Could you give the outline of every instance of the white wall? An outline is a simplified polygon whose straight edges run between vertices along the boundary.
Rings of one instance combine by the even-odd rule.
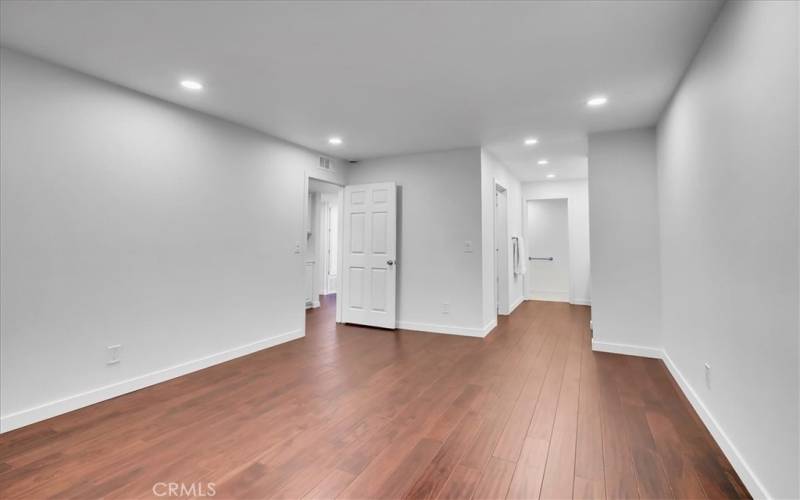
[[[633,130],[592,134],[589,138],[589,196],[590,220],[593,344],[596,349],[613,350],[622,347],[627,353],[660,356],[660,277],[657,194],[656,138],[654,129]]]
[[[798,383],[798,145],[798,4],[794,2],[727,2],[659,125],[659,184],[662,285],[662,337],[669,364],[753,495],[780,498],[800,498],[798,447],[799,440]],[[705,362],[712,366],[710,386],[705,382]]]
[[[0,58],[0,254],[0,357],[0,401],[3,431],[91,403],[245,353],[303,335],[303,254],[294,254],[294,245],[303,241],[303,204],[306,172],[318,169],[317,154],[238,126],[188,110],[4,49]],[[106,366],[106,347],[121,343],[121,364]],[[337,173],[327,174],[341,180],[343,166],[336,164]]]
[[[570,260],[570,303],[591,305],[589,208],[588,185],[587,180],[571,180],[569,181],[555,181],[526,183],[522,185],[521,198],[524,204],[529,200],[558,199],[567,199],[569,232]]]
[[[482,314],[481,177],[481,158],[479,148],[398,156],[365,161],[348,166],[348,185],[392,181],[398,184],[398,277],[397,314],[399,328],[480,336],[485,334]],[[471,251],[465,251],[465,241],[471,242]],[[443,310],[443,303],[449,304],[449,313]]]
[[[484,306],[485,314],[484,321],[486,325],[496,319],[496,298],[494,292],[495,267],[494,260],[494,208],[495,184],[499,184],[506,189],[507,199],[507,250],[506,254],[508,274],[507,284],[508,288],[507,292],[509,309],[500,311],[501,314],[510,314],[522,301],[524,297],[523,280],[522,276],[515,276],[513,271],[511,237],[523,235],[521,192],[521,185],[518,179],[495,157],[483,148],[481,154],[482,176],[482,210],[491,210],[491,215],[487,211],[483,229],[484,239],[482,244],[489,253],[484,253]]]

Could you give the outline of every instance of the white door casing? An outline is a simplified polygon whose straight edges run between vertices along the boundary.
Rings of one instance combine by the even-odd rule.
[[[305,279],[304,283],[305,297],[305,302],[306,308],[314,307],[314,288],[313,284],[314,266],[314,261],[305,261]]]
[[[496,314],[508,314],[509,308],[509,286],[508,249],[509,243],[507,221],[507,190],[496,183],[495,188],[494,236],[495,256],[495,283]]]
[[[394,329],[396,325],[396,218],[397,214],[396,199],[396,184],[384,183],[346,186],[344,192],[344,203],[342,214],[344,220],[342,253],[343,257],[343,268],[339,274],[341,278],[340,296],[342,301],[342,322]]]
[[[321,261],[322,265],[320,269],[321,285],[321,293],[326,295],[336,293],[337,289],[337,272],[339,262],[338,255],[339,234],[338,218],[338,204],[336,200],[338,197],[323,195],[320,220],[321,222],[320,234],[321,244],[319,260]]]
[[[337,288],[338,258],[338,206],[333,204],[328,204],[327,211],[328,230],[327,235],[327,243],[326,247],[327,251],[326,258],[327,263],[325,280],[327,293],[336,293]]]

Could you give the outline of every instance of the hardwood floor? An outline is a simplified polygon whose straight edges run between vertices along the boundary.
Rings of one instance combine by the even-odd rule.
[[[168,483],[183,484],[185,496],[208,496],[210,486],[218,498],[540,498],[746,498],[749,494],[660,361],[591,352],[588,327],[589,308],[558,303],[526,301],[486,339],[334,325],[334,303],[328,298],[320,309],[308,313],[306,337],[0,436],[0,497],[119,498],[150,497],[167,492]]]

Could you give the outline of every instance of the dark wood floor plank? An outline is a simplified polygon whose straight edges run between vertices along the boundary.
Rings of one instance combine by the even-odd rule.
[[[336,497],[352,482],[355,477],[353,474],[336,469],[332,469],[313,489],[306,494],[303,498],[309,500],[329,500]]]
[[[570,349],[571,340],[568,329],[565,333],[559,330],[558,343],[548,366],[547,371],[528,430],[525,436],[520,455],[510,488],[509,496],[516,498],[538,498],[540,494],[549,451],[562,383]],[[557,309],[554,313],[561,318],[563,312]],[[562,327],[567,326],[561,322]]]
[[[647,421],[656,442],[656,449],[664,464],[665,470],[675,497],[689,499],[707,498],[706,494],[699,481],[694,467],[689,458],[683,453],[682,444],[678,435],[668,417],[659,412],[647,412]]]
[[[621,402],[625,412],[625,416],[637,477],[640,496],[644,498],[674,498],[675,494],[670,483],[662,458],[657,451],[656,442],[647,419],[647,411],[651,408],[659,409],[664,407],[662,400],[653,397],[652,387],[649,378],[639,370],[637,365],[631,357],[626,357],[619,360],[625,365],[625,371],[635,376],[622,378],[620,371],[616,372],[617,386],[624,395]]]
[[[436,456],[427,466],[419,478],[407,493],[405,498],[418,499],[436,498],[441,492],[450,476],[456,468],[459,460],[474,441],[477,436],[482,420],[481,416],[476,412],[470,412],[460,420],[458,426],[440,449]]]
[[[600,353],[595,355],[600,393],[600,407],[602,431],[604,471],[604,477],[606,488],[606,497],[610,499],[630,499],[639,498],[639,492],[632,450],[624,411],[616,385],[615,369],[619,369],[618,355]]]
[[[541,347],[534,358],[533,365],[527,376],[521,395],[516,401],[508,422],[503,431],[493,453],[494,456],[505,460],[516,461],[519,457],[520,452],[532,418],[547,371],[551,359],[558,339],[554,334],[545,334]],[[547,323],[542,326],[547,329]]]
[[[480,339],[399,330],[394,332],[334,323],[335,301],[323,296],[321,308],[307,312],[307,333],[302,338],[8,433],[0,435],[0,498],[153,498],[153,484],[160,481],[216,485],[218,498],[470,498],[535,497],[630,498],[641,496],[732,498],[748,496],[745,488],[660,361],[595,353],[590,350],[589,307],[526,300],[510,317],[502,317],[489,337]]]
[[[481,471],[461,465],[457,465],[440,492],[437,498],[450,500],[453,499],[467,499],[471,498],[481,478]]]
[[[580,383],[581,373],[581,361],[582,355],[581,342],[585,337],[579,329],[570,321],[571,315],[567,322],[572,325],[565,328],[565,334],[569,335],[569,350],[561,386],[558,403],[546,464],[540,496],[544,498],[568,498],[573,494],[576,441],[577,435]]]
[[[606,494],[603,455],[602,422],[600,411],[600,388],[598,384],[597,367],[594,356],[588,343],[582,343],[582,360],[576,444],[575,472],[573,497],[583,499],[604,499]]]
[[[406,457],[412,454],[421,442],[436,443],[441,446],[443,442],[425,437],[453,419],[458,419],[470,410],[471,403],[478,394],[473,385],[468,385],[459,392],[452,390],[452,382],[448,380],[441,380],[436,384],[432,385],[416,403],[410,406],[389,426],[380,434],[370,439],[355,450],[355,456],[359,459],[358,466],[353,469],[353,462],[347,456],[341,466],[352,467],[348,470],[359,474],[355,481],[342,493],[346,496],[357,498],[371,497],[384,489],[384,484],[391,481],[395,470]],[[404,473],[402,481],[412,481],[405,486],[410,488],[416,478]],[[431,450],[433,446],[428,446],[424,450]]]
[[[513,401],[506,399],[501,399],[494,394],[490,394],[486,399],[481,412],[483,420],[477,436],[472,445],[460,462],[463,466],[482,471],[489,460],[511,412],[513,405]]]
[[[492,457],[489,461],[475,490],[472,498],[482,500],[502,499],[506,497],[516,463]]]
[[[439,441],[424,438],[419,440],[411,451],[392,471],[376,490],[365,495],[352,494],[348,496],[347,491],[342,495],[351,498],[402,498],[413,485],[424,468],[437,454],[442,445]]]
[[[540,497],[542,482],[544,475],[550,442],[548,438],[536,438],[529,436],[525,438],[519,460],[514,471],[507,498],[518,499],[535,499]]]

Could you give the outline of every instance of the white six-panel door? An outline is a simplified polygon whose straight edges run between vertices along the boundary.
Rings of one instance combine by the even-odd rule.
[[[343,224],[343,268],[340,273],[342,279],[340,293],[342,303],[342,322],[360,324],[392,329],[396,327],[396,187],[393,182],[346,186],[344,191]]]

